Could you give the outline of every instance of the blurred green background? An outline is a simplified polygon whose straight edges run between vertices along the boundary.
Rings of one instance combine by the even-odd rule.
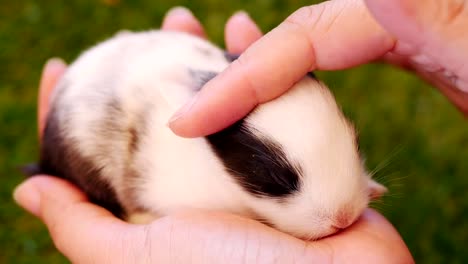
[[[375,206],[388,217],[400,232],[416,260],[421,263],[462,263],[468,260],[468,175],[468,123],[437,91],[410,74],[385,65],[367,65],[359,68],[337,72],[319,72],[318,76],[330,86],[347,115],[355,122],[360,134],[361,146],[370,170],[381,167],[376,177],[390,188],[390,193],[383,201]],[[184,5],[192,9],[206,27],[209,36],[219,45],[223,45],[223,27],[226,20],[234,11],[241,9],[248,11],[265,32],[279,23],[290,13],[301,6],[320,1],[283,0],[233,1],[205,0],[201,1],[157,1],[143,0],[71,1],[61,0],[37,1],[25,0],[19,1],[3,0],[0,6],[0,177],[0,263],[63,263],[67,261],[55,250],[45,229],[39,221],[24,212],[13,203],[10,192],[23,178],[16,170],[16,165],[36,160],[38,148],[36,133],[36,93],[42,65],[51,56],[60,56],[69,62],[84,49],[122,29],[140,30],[158,27],[166,10],[175,5]]]

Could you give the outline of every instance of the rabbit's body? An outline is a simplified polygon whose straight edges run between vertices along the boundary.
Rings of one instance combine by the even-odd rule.
[[[363,167],[356,146],[354,130],[341,113],[328,89],[314,78],[306,77],[280,98],[259,106],[248,116],[227,129],[205,138],[186,139],[177,136],[165,125],[173,113],[200,90],[204,83],[227,67],[231,63],[222,50],[205,41],[183,33],[151,31],[140,33],[127,33],[121,34],[89,50],[71,65],[52,95],[51,108],[43,138],[40,167],[42,171],[69,179],[85,191],[91,200],[109,209],[115,214],[133,222],[148,221],[171,212],[188,208],[221,210],[261,220],[279,229],[299,237],[318,238],[332,233],[351,224],[361,213],[369,202],[369,197],[385,189],[370,179]]]

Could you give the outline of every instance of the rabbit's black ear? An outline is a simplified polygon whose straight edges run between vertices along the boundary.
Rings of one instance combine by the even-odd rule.
[[[314,72],[309,72],[308,71],[307,76],[313,79],[317,80],[317,78]]]
[[[200,70],[190,70],[190,73],[194,84],[193,85],[193,90],[198,92],[199,91],[201,90],[206,83],[212,79],[218,74],[217,72]]]
[[[226,51],[224,54],[224,55],[227,61],[228,60],[230,62],[232,62],[238,59],[241,56],[238,54],[233,54]]]
[[[27,177],[30,177],[35,175],[42,174],[43,172],[39,165],[36,163],[31,163],[29,164],[21,165],[17,167],[19,171]]]

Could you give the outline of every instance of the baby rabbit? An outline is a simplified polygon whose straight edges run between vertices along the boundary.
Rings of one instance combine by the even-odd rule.
[[[305,77],[281,97],[258,106],[248,116],[222,131],[206,137],[188,139],[176,135],[165,125],[173,113],[200,90],[206,82],[225,69],[232,60],[231,56],[207,41],[188,34],[156,30],[147,32],[119,34],[83,53],[67,70],[51,96],[51,107],[42,140],[39,171],[68,179],[86,192],[90,200],[108,209],[116,215],[133,223],[145,223],[172,212],[189,208],[225,211],[259,220],[275,228],[301,238],[316,239],[329,235],[352,224],[361,214],[371,199],[379,196],[387,189],[371,179],[363,166],[358,150],[355,130],[343,115],[327,87],[311,75]]]

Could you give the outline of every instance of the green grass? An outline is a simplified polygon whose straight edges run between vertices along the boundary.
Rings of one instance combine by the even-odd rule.
[[[390,163],[377,173],[377,177],[390,187],[391,193],[383,202],[376,205],[398,229],[417,261],[423,263],[462,263],[468,261],[468,254],[465,248],[468,243],[468,146],[468,124],[462,117],[438,92],[411,75],[391,67],[382,65],[368,65],[354,69],[337,72],[319,72],[318,76],[330,86],[347,115],[354,121],[360,132],[361,144],[370,170],[389,159]],[[70,61],[84,49],[122,29],[140,30],[158,27],[165,11],[174,5],[185,5],[191,8],[207,28],[208,35],[217,43],[222,45],[223,26],[228,16],[238,9],[248,10],[266,32],[298,7],[315,2],[294,0],[224,1],[207,0],[199,1],[121,1],[114,5],[107,4],[103,1],[35,1],[27,0],[19,1],[5,0],[0,6],[0,179],[0,246],[0,263],[62,263],[66,261],[55,249],[41,223],[17,207],[12,201],[11,191],[23,179],[14,166],[37,159],[36,112],[36,99],[37,85],[43,63],[51,56],[60,56]]]

